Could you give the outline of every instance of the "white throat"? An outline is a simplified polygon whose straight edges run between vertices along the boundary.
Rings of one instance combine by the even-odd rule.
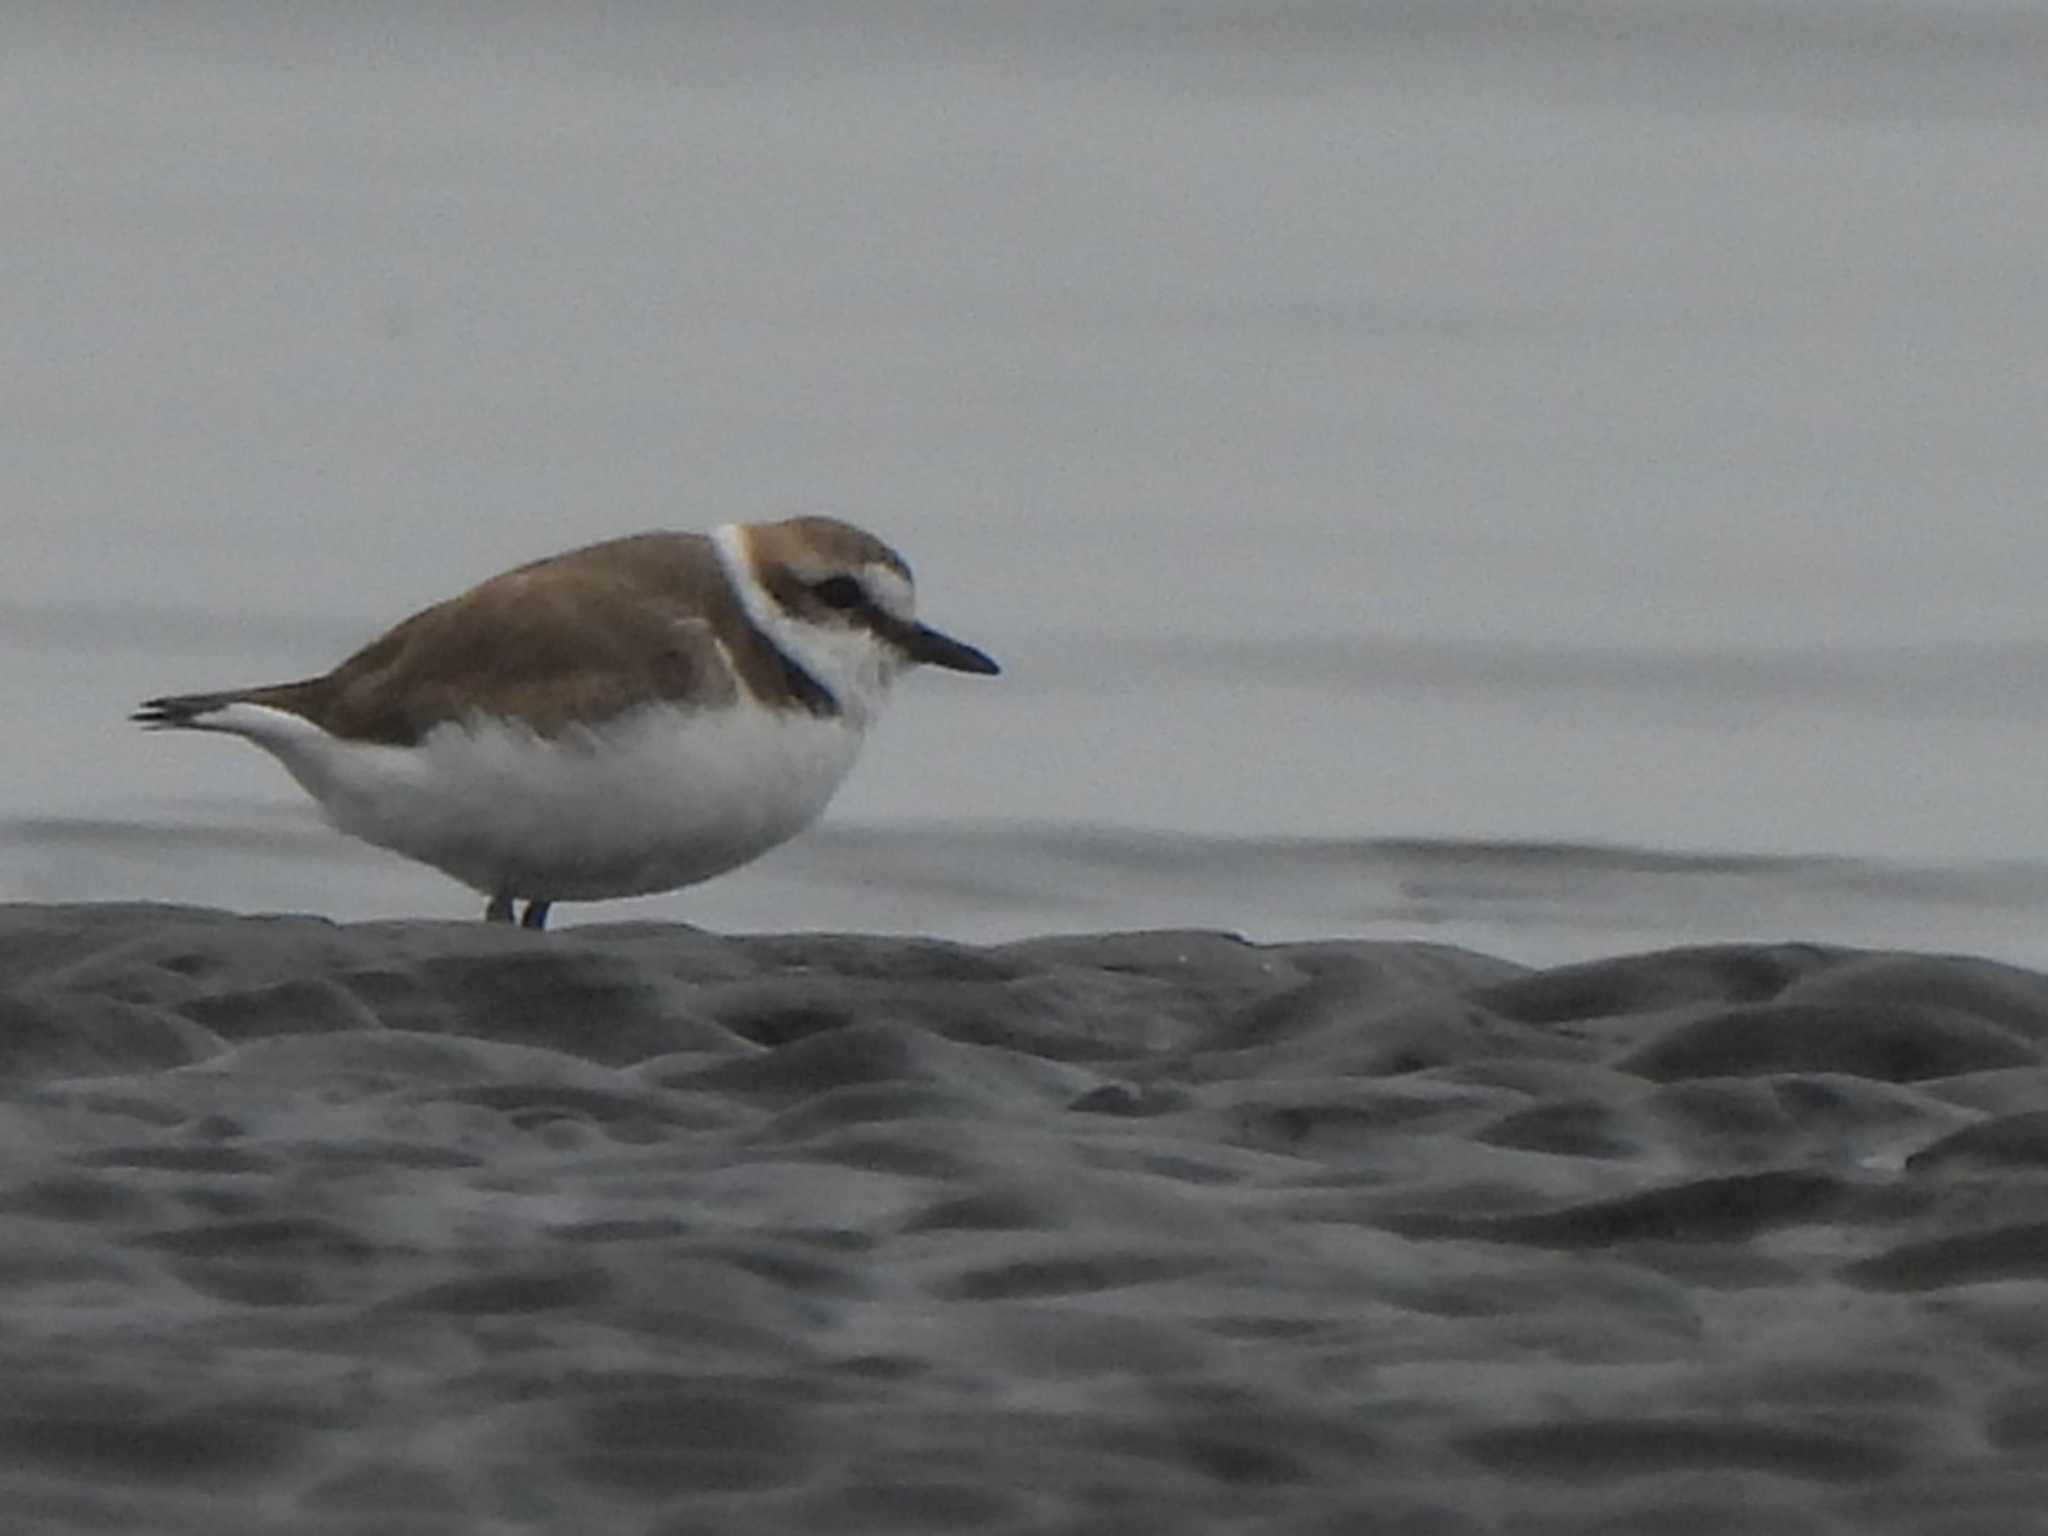
[[[769,593],[756,575],[741,526],[726,523],[713,529],[710,536],[722,568],[746,616],[762,634],[833,695],[850,725],[864,731],[878,714],[903,661],[868,630],[809,622],[791,615]]]

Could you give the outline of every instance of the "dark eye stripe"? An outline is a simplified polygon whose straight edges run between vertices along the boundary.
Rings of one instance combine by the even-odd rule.
[[[828,607],[838,610],[849,610],[862,605],[865,600],[865,594],[859,583],[851,577],[840,575],[813,584],[811,590],[814,596]]]

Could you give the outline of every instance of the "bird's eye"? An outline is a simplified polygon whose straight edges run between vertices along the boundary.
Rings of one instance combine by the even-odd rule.
[[[838,575],[813,584],[811,590],[818,599],[828,607],[839,610],[851,609],[863,603],[865,595],[859,583],[849,576]]]

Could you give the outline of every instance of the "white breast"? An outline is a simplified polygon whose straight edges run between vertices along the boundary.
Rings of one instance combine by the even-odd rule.
[[[844,719],[744,705],[692,711],[665,704],[642,708],[600,727],[544,739],[517,725],[494,721],[443,725],[410,748],[343,742],[286,713],[250,705],[233,705],[216,719],[276,755],[341,830],[438,868],[483,893],[547,900],[598,899],[662,891],[693,884],[744,864],[805,828],[818,817],[856,758],[862,732]]]

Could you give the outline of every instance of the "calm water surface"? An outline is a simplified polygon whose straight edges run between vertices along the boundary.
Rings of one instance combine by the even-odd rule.
[[[1680,938],[1795,935],[1966,948],[2048,964],[2048,790],[2035,766],[2047,731],[2048,203],[2047,8],[1980,4],[1107,4],[620,6],[589,15],[501,6],[14,6],[0,53],[3,452],[0,897],[147,898],[358,915],[468,915],[466,891],[324,832],[274,764],[235,743],[135,735],[121,717],[141,695],[310,673],[416,607],[522,558],[625,531],[826,509],[875,527],[913,557],[929,616],[1000,656],[1004,678],[915,677],[818,834],[699,892],[566,915],[679,916],[718,927],[884,927],[973,937],[1188,921],[1253,932],[1445,937],[1536,960]]]

